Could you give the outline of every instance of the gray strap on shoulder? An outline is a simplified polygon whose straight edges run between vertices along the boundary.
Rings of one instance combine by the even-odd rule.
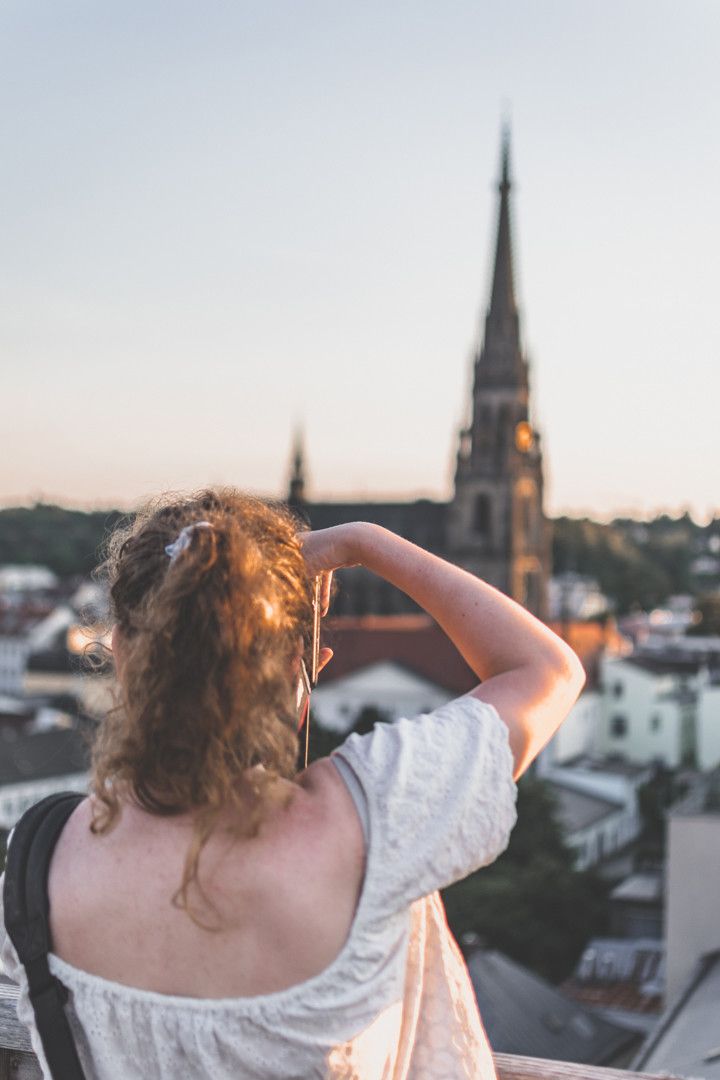
[[[367,797],[359,779],[351,765],[338,753],[333,753],[330,758],[344,782],[354,802],[362,827],[366,848],[369,841],[369,817]]]

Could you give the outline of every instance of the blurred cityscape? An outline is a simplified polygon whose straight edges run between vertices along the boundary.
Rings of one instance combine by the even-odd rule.
[[[313,502],[302,436],[293,440],[288,489],[276,492],[315,528],[357,519],[374,520],[484,577],[544,619],[580,654],[588,679],[577,705],[520,785],[520,816],[510,847],[497,864],[446,891],[448,917],[464,951],[494,1051],[599,1065],[720,1077],[720,802],[720,518],[701,526],[688,515],[646,521],[549,520],[544,511],[542,439],[533,422],[531,387],[514,290],[510,142],[505,131],[501,149],[495,258],[483,337],[478,345],[467,425],[459,434],[453,495],[448,502]],[[87,788],[88,738],[114,698],[105,584],[89,576],[103,539],[120,515],[38,507],[0,511],[0,829],[5,837],[25,808],[52,791]],[[339,574],[337,597],[323,633],[336,654],[313,696],[312,753],[325,754],[351,731],[429,710],[471,689],[477,679],[435,623],[387,584],[356,568]]]

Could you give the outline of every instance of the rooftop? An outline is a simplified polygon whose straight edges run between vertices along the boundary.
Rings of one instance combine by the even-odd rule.
[[[592,1064],[602,1064],[614,1062],[620,1053],[638,1041],[636,1033],[600,1018],[521,965],[496,951],[479,949],[468,954],[467,964],[489,1040],[496,1051],[558,1060]]]
[[[633,873],[618,885],[610,894],[610,898],[615,901],[624,901],[638,903],[655,904],[662,901],[663,893],[663,882],[662,873],[648,872]]]
[[[621,802],[603,798],[578,791],[553,778],[547,780],[557,801],[558,817],[564,830],[570,834],[586,828],[623,809]]]
[[[695,675],[706,662],[701,656],[694,656],[690,657],[684,654],[668,652],[655,656],[648,654],[632,654],[623,658],[625,662],[629,663],[651,674],[660,675],[669,675],[686,676]],[[717,663],[717,655],[714,659]]]
[[[572,980],[575,985],[589,985],[623,983],[631,984],[644,989],[651,995],[657,992],[656,987],[664,978],[664,944],[655,938],[610,938],[594,938],[587,945],[578,964]]]
[[[428,615],[408,613],[392,615],[331,615],[323,622],[323,642],[336,650],[333,660],[321,676],[321,686],[379,661],[395,662],[436,685],[458,694],[465,693],[477,685],[477,677],[438,625]],[[557,632],[562,633],[578,654],[592,680],[599,657],[613,632],[598,624],[573,623],[550,625]]]
[[[718,1021],[718,1003],[720,999],[720,950],[702,958],[680,998],[665,1016],[640,1052],[633,1064],[637,1068],[656,1070],[676,1070],[683,1075],[711,1080],[720,1079],[720,1025]]]
[[[82,731],[77,728],[60,728],[31,734],[24,734],[11,731],[4,738],[0,732],[0,787],[38,780],[77,774],[87,768],[88,756],[87,742]]]
[[[394,662],[452,693],[463,694],[477,685],[478,679],[441,629],[429,616],[408,614],[383,616],[349,616],[329,617],[323,628],[323,642],[334,649],[334,658],[320,677],[320,685],[327,685],[340,678],[378,662]]]
[[[651,771],[651,767],[645,764],[639,764],[627,761],[619,757],[608,756],[603,758],[592,757],[583,754],[563,762],[563,768],[570,769],[576,769],[608,775],[619,776],[631,779],[643,777]]]
[[[669,814],[674,817],[690,817],[712,815],[720,815],[720,769],[716,769],[709,773],[699,774],[692,778],[689,791],[670,809]]]

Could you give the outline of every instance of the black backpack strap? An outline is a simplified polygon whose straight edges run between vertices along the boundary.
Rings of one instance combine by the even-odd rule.
[[[53,1080],[85,1080],[64,1007],[67,997],[66,987],[49,972],[48,956],[51,946],[49,924],[48,877],[51,858],[58,837],[69,816],[85,796],[69,792],[48,796],[26,812],[15,827],[7,855],[3,898],[6,930],[26,971],[30,1000],[34,1009],[36,1024]]]

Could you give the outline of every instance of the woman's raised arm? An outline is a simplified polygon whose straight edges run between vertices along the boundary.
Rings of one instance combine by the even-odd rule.
[[[303,551],[311,572],[317,574],[345,566],[363,565],[403,591],[432,616],[445,632],[481,681],[473,695],[494,705],[509,729],[509,739],[515,762],[515,778],[520,776],[561,724],[580,693],[585,679],[583,668],[573,650],[541,622],[514,601],[480,579],[379,526],[370,523],[358,522],[303,534]]]

